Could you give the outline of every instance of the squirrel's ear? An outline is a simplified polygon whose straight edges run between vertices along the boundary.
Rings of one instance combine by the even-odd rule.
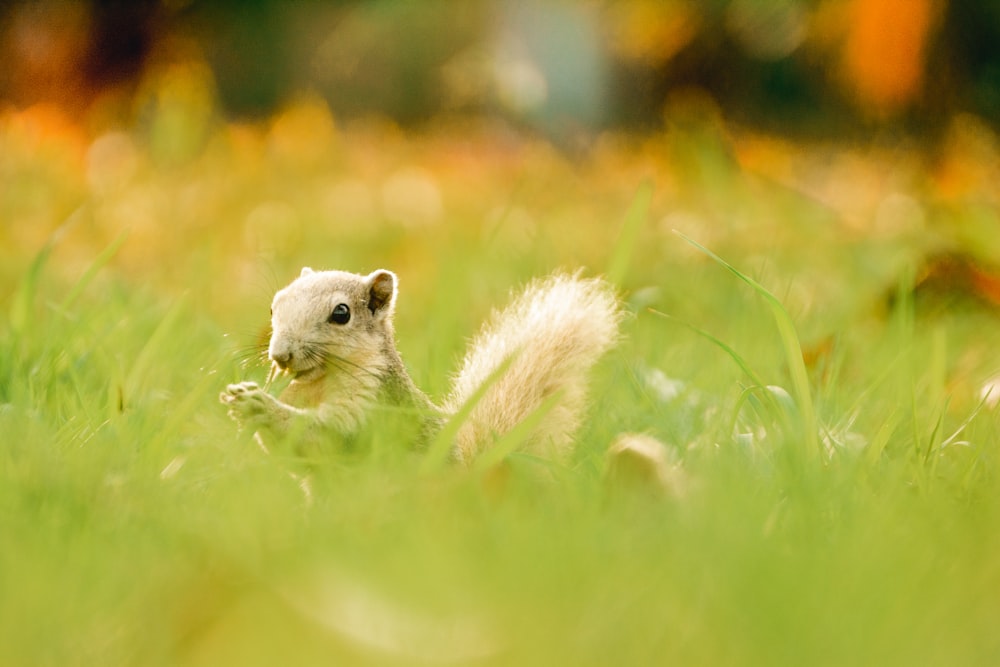
[[[314,273],[313,269],[309,267],[303,267],[299,277],[302,277]]]
[[[381,269],[372,273],[367,277],[368,293],[368,300],[367,307],[376,318],[382,318],[392,313],[395,301],[397,278],[391,271]]]

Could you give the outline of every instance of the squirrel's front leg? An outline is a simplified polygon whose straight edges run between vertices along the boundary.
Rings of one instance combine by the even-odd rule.
[[[294,432],[309,432],[316,426],[317,416],[310,411],[294,407],[284,403],[262,389],[254,382],[243,382],[229,385],[220,395],[220,401],[229,407],[228,414],[245,430],[266,430],[279,438]]]
[[[220,393],[220,401],[229,407],[228,413],[239,425],[241,429],[253,429],[256,442],[268,453],[269,449],[262,434],[264,430],[272,436],[282,437],[296,429],[310,432],[313,421],[307,411],[285,404],[263,390],[256,383],[247,381],[228,385],[225,391]],[[305,496],[308,505],[312,503],[312,497],[310,478],[308,474],[303,475],[290,472],[289,474],[297,481]],[[298,426],[292,426],[296,421],[300,422]]]
[[[291,435],[315,444],[332,439],[343,443],[351,439],[360,426],[363,416],[354,405],[331,402],[321,404],[315,408],[300,408],[289,404],[265,391],[254,382],[248,381],[229,385],[220,395],[220,401],[229,407],[228,413],[243,429],[264,432],[272,438],[281,439]]]

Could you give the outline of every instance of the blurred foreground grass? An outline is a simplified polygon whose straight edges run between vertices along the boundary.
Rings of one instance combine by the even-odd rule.
[[[996,138],[973,119],[960,117],[933,159],[913,149],[795,146],[772,138],[728,133],[710,114],[690,113],[650,138],[600,137],[589,156],[573,159],[502,128],[473,126],[407,135],[378,123],[338,128],[320,107],[306,101],[261,126],[186,125],[191,145],[165,148],[155,123],[93,139],[44,109],[5,115],[0,126],[0,435],[0,661],[4,664],[300,664],[996,664],[1000,659],[1000,503],[996,395],[981,399],[1000,367],[991,267],[1000,266]],[[632,311],[623,342],[594,375],[593,406],[573,463],[542,482],[516,464],[502,481],[454,469],[419,475],[420,456],[397,443],[392,426],[373,427],[365,453],[306,462],[265,454],[232,427],[215,397],[227,381],[264,376],[258,354],[270,297],[304,265],[360,271],[391,267],[402,279],[396,326],[401,350],[419,384],[440,397],[467,339],[512,286],[561,266],[614,274]],[[685,470],[687,490],[676,498],[608,494],[602,476],[604,452],[616,433],[648,431],[670,445]],[[778,296],[801,337],[818,432],[810,438],[780,391],[755,386],[738,361],[766,383],[794,393],[783,341],[761,296],[675,234],[675,228],[711,249]],[[315,502],[308,506],[289,472],[307,465],[315,476]],[[940,269],[939,256],[955,258],[972,279]]]

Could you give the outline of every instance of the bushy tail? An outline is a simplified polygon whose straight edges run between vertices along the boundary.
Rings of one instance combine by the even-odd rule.
[[[525,445],[528,450],[547,456],[563,457],[570,452],[586,399],[587,375],[594,362],[616,342],[622,313],[612,285],[600,279],[583,279],[578,275],[557,274],[533,282],[503,310],[494,312],[485,327],[473,341],[444,406],[447,414],[455,414],[486,381],[493,380],[457,433],[454,456],[461,462],[470,463],[480,451],[540,408],[548,399],[554,402],[529,437]],[[492,377],[504,363],[508,368],[497,378]]]

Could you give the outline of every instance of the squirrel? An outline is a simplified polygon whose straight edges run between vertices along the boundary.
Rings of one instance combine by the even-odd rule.
[[[546,411],[525,442],[525,450],[547,457],[565,458],[570,452],[586,399],[588,371],[617,341],[623,312],[613,287],[601,278],[582,278],[579,274],[557,273],[529,284],[504,310],[495,311],[472,342],[446,399],[437,406],[412,380],[396,347],[393,319],[397,297],[398,276],[382,268],[365,276],[343,271],[315,271],[306,266],[298,278],[275,294],[271,308],[271,334],[267,352],[272,365],[269,381],[280,372],[292,378],[278,398],[253,382],[230,384],[219,396],[233,420],[267,439],[291,435],[320,442],[334,434],[349,439],[357,435],[378,405],[405,406],[421,417],[424,436],[433,435],[469,401],[476,400],[455,434],[450,455],[459,464],[469,464],[495,439],[505,434],[544,405]]]

